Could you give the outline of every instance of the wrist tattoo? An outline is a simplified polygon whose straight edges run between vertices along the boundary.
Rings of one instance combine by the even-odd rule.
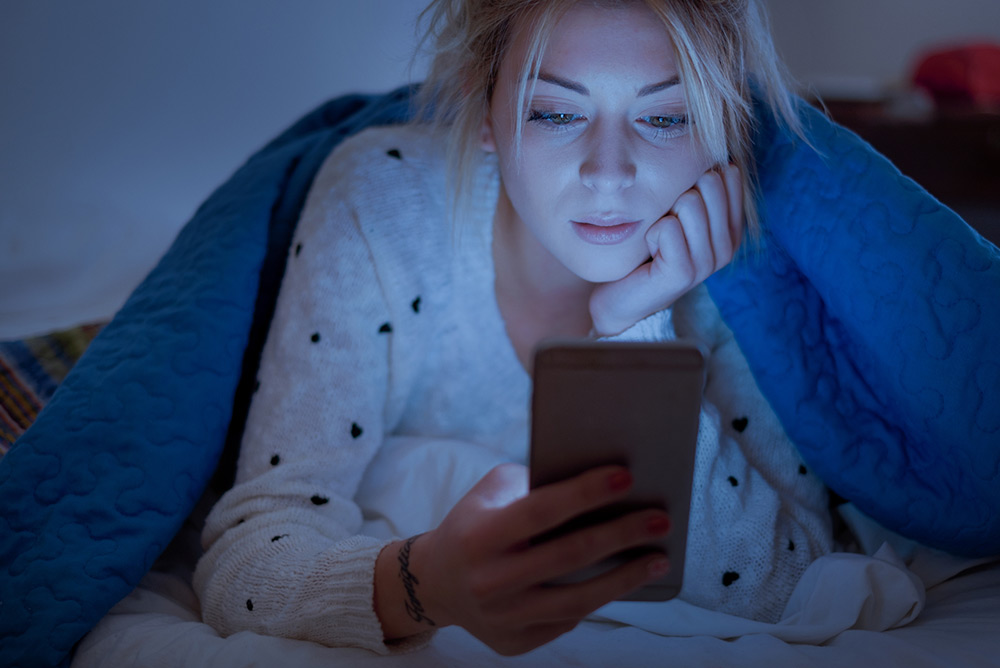
[[[411,545],[421,536],[417,535],[407,539],[399,551],[398,558],[400,565],[399,575],[409,598],[403,605],[411,619],[417,622],[424,622],[431,626],[436,626],[435,622],[426,615],[416,593],[416,587],[421,581],[409,570]]]

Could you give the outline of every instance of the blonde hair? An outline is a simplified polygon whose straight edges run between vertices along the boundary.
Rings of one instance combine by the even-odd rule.
[[[715,164],[739,164],[744,182],[744,207],[749,234],[754,238],[759,230],[752,140],[754,127],[753,96],[758,96],[782,125],[802,137],[787,74],[773,46],[766,15],[758,0],[434,0],[420,17],[429,23],[422,44],[433,42],[433,59],[430,71],[418,98],[418,120],[434,122],[447,135],[449,183],[453,201],[452,216],[460,221],[473,203],[467,202],[472,180],[485,156],[480,141],[482,125],[488,111],[501,63],[509,51],[515,27],[525,27],[528,37],[524,61],[519,64],[519,86],[515,109],[523,108],[532,91],[551,30],[563,13],[576,2],[589,1],[602,6],[620,6],[643,1],[662,21],[672,41],[688,106],[688,115],[694,136]],[[520,137],[524,115],[518,112],[515,136]]]

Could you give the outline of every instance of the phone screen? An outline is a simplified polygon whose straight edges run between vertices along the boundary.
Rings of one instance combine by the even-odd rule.
[[[535,353],[532,404],[530,478],[532,488],[572,477],[592,468],[614,463],[628,467],[635,481],[626,501],[583,515],[537,540],[541,541],[588,524],[600,522],[629,511],[649,507],[665,508],[671,516],[672,530],[666,537],[643,548],[626,550],[615,557],[559,581],[563,583],[588,579],[652,549],[668,553],[672,568],[664,577],[627,596],[626,600],[666,600],[678,594],[682,579],[700,409],[705,379],[705,352],[696,344],[683,342],[647,343],[577,342],[544,344]]]

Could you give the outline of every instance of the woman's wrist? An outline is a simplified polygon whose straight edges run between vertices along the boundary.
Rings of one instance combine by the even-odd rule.
[[[425,533],[408,539],[395,541],[385,546],[378,555],[375,566],[374,599],[374,608],[382,627],[384,638],[390,640],[407,637],[448,625],[440,610],[435,609],[433,593],[429,584],[424,578],[427,571],[424,548],[429,536]]]

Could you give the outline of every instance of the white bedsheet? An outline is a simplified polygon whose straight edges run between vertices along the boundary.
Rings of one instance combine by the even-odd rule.
[[[440,630],[427,648],[411,654],[383,658],[358,649],[328,648],[307,642],[243,633],[224,638],[200,621],[198,601],[189,584],[196,554],[197,530],[175,542],[172,558],[163,562],[80,643],[73,668],[105,666],[396,666],[436,667],[441,666],[801,666],[941,666],[1000,666],[1000,561],[960,559],[919,546],[886,531],[848,505],[844,514],[867,554],[837,553],[817,560],[801,579],[779,624],[765,624],[699,608],[677,600],[663,603],[618,602],[607,605],[569,634],[522,657],[501,658],[458,627]],[[367,520],[366,532],[376,535],[409,535],[434,525],[456,499],[497,462],[494,455],[473,447],[420,446],[420,442],[402,440],[396,451],[380,453],[377,475],[367,476],[360,494]]]
[[[767,633],[754,633],[726,641],[712,636],[669,637],[618,624],[587,620],[572,632],[524,656],[508,658],[497,655],[459,628],[442,629],[426,648],[411,654],[381,657],[359,649],[323,647],[309,642],[270,637],[244,632],[223,639],[199,619],[196,597],[182,577],[152,572],[135,591],[118,605],[80,645],[72,668],[145,666],[150,667],[223,668],[241,666],[274,666],[315,668],[335,666],[437,668],[444,666],[547,668],[558,666],[587,666],[642,667],[646,666],[771,668],[782,667],[852,668],[905,666],[909,668],[983,668],[1000,666],[1000,564],[971,570],[928,590],[927,605],[917,619],[906,626],[888,631],[846,630],[820,646],[783,641]]]

